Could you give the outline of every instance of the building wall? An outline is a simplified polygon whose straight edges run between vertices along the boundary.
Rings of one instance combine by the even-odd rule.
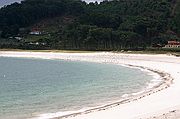
[[[180,48],[180,45],[166,45],[165,48]]]

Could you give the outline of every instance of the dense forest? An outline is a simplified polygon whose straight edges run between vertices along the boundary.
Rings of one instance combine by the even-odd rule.
[[[121,50],[131,49],[133,50],[144,49],[158,44],[162,46],[166,44],[168,40],[179,40],[180,32],[180,2],[177,0],[118,0],[106,1],[99,3],[88,3],[78,0],[25,0],[20,3],[15,3],[4,7],[0,9],[0,48],[11,48],[34,49],[66,49],[89,50]],[[28,34],[34,30],[42,32],[41,34]]]

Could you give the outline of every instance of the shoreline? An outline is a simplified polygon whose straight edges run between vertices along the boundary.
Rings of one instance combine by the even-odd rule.
[[[162,82],[159,84],[158,84],[147,90],[147,88],[144,89],[143,92],[139,93],[141,92],[135,92],[139,94],[128,96],[127,98],[121,99],[123,97],[120,97],[120,101],[113,102],[108,104],[102,105],[104,106],[94,107],[94,108],[82,111],[79,111],[79,112],[70,114],[57,117],[51,119],[62,119],[66,118],[65,119],[70,117],[74,117],[80,115],[96,112],[109,109],[120,105],[123,104],[129,103],[145,97],[150,95],[154,93],[156,93],[167,88],[172,84],[173,80],[173,79],[170,75],[170,74],[163,72],[152,70],[144,67],[140,67],[131,65],[126,65],[129,67],[138,68],[139,70],[139,68],[147,70],[157,74],[162,78],[163,82]]]
[[[148,70],[148,72],[150,72],[154,73],[160,76],[162,81],[163,82],[159,83],[148,89],[147,87],[143,90],[139,92],[134,92],[137,94],[133,95],[133,92],[131,95],[124,98],[121,96],[119,100],[120,101],[112,101],[111,103],[105,104],[101,106],[94,107],[80,111],[81,109],[77,111],[67,111],[72,113],[62,115],[60,114],[62,116],[58,116],[58,113],[60,112],[55,113],[51,113],[49,114],[54,116],[50,116],[50,118],[51,119],[67,119],[73,117],[75,117],[79,115],[87,114],[95,112],[98,112],[103,110],[107,110],[111,108],[113,108],[122,104],[124,104],[132,102],[145,97],[150,95],[154,93],[156,93],[167,88],[172,84],[173,80],[173,79],[170,75],[170,74],[163,72],[153,70],[143,67],[128,65],[124,67],[126,67],[139,69]],[[41,116],[38,118],[32,118],[35,119],[49,119],[49,118],[42,118]],[[147,71],[145,71],[146,72],[147,74]]]
[[[81,119],[81,114],[83,118],[87,116],[92,115],[99,112],[101,113],[104,111],[108,111],[112,109],[112,110],[116,108],[120,108],[119,106],[124,104],[133,103],[140,100],[145,98],[148,97],[153,94],[157,94],[159,92],[163,91],[169,87],[173,82],[174,77],[171,77],[171,73],[161,70],[154,69],[150,67],[146,66],[136,65],[136,63],[141,61],[144,59],[139,59],[137,58],[138,61],[134,63],[129,62],[125,61],[131,57],[134,55],[140,55],[138,54],[129,54],[109,53],[105,52],[91,53],[80,53],[82,54],[76,53],[75,54],[69,53],[66,54],[62,53],[51,53],[53,52],[48,53],[44,53],[36,52],[38,53],[28,52],[21,52],[5,51],[1,51],[0,54],[0,56],[18,57],[33,58],[58,59],[62,59],[76,61],[87,61],[101,63],[111,63],[120,65],[124,65],[132,67],[137,68],[145,69],[155,73],[159,75],[163,78],[164,82],[153,88],[149,91],[143,92],[143,94],[139,94],[131,97],[128,97],[128,99],[121,100],[120,102],[116,102],[95,108],[76,113],[63,116],[59,117],[60,116],[54,118],[60,118],[58,119],[65,118],[71,118],[69,117],[80,119]],[[117,62],[117,58],[121,58],[121,60],[124,59],[123,61],[119,62]],[[95,60],[91,59],[94,57],[98,57],[94,59],[98,59],[99,58],[101,60]],[[150,62],[152,60],[146,59],[148,60],[145,60]],[[164,55],[157,55],[160,56],[166,56]],[[93,116],[97,119],[99,119],[95,117],[96,116]],[[166,63],[170,63],[169,61]],[[107,59],[105,58],[108,57]]]

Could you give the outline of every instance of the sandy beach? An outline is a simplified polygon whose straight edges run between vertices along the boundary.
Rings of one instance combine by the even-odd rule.
[[[131,66],[148,69],[153,71],[157,73],[163,77],[165,83],[158,87],[146,92],[136,96],[132,98],[122,102],[120,101],[104,107],[90,110],[86,111],[81,111],[76,114],[65,116],[63,118],[74,119],[180,119],[180,94],[179,96],[180,90],[180,58],[178,57],[163,54],[159,55],[141,54],[127,54],[108,52],[81,53],[66,53],[44,52],[29,52],[7,51],[0,51],[0,56],[9,57],[17,57],[34,58],[53,59],[57,59],[77,61],[82,61],[102,63],[109,63],[113,64]],[[43,117],[39,117],[39,119],[58,118],[62,118],[58,113],[50,114]]]

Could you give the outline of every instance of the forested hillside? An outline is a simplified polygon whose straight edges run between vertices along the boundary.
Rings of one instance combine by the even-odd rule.
[[[26,0],[19,3],[15,3],[11,5],[6,6],[0,9],[0,32],[1,36],[0,40],[2,48],[7,47],[31,49],[68,49],[91,50],[111,50],[134,49],[144,49],[151,46],[158,44],[162,45],[166,44],[168,40],[172,39],[175,40],[179,40],[180,30],[180,2],[175,0],[120,0],[106,1],[99,3],[92,3],[88,4],[79,0]],[[35,28],[44,33],[35,36],[33,35],[29,35],[29,32]],[[13,41],[12,38],[17,36],[22,38],[21,41]],[[43,47],[42,45],[29,45],[30,42],[34,42],[43,43]]]

